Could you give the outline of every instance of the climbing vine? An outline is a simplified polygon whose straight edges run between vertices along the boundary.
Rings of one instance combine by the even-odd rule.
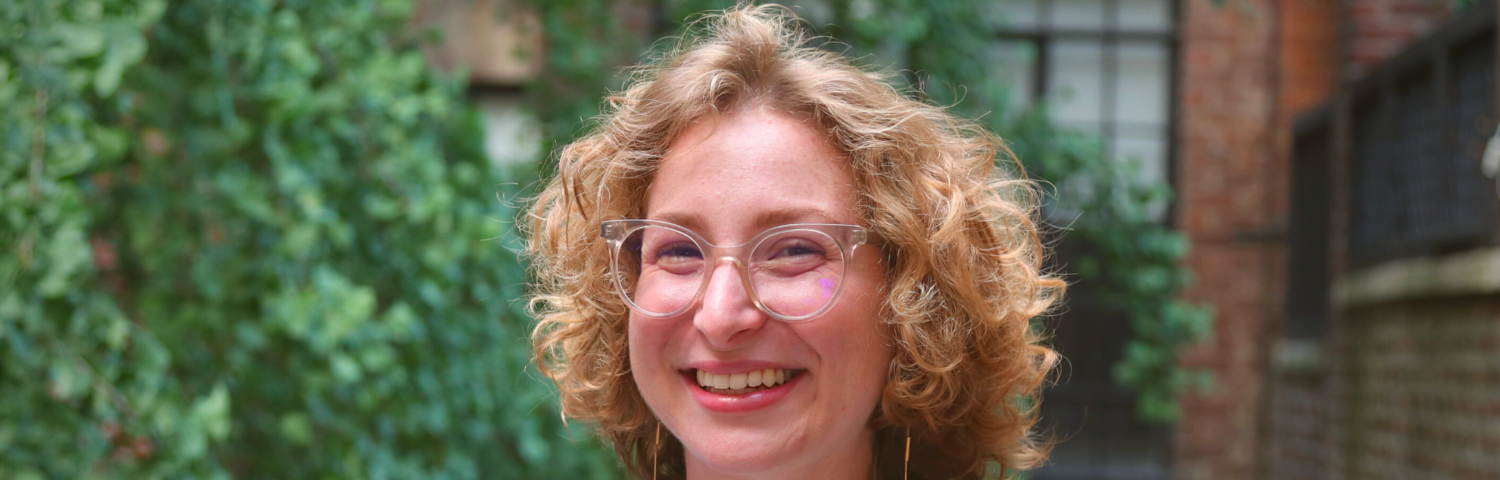
[[[0,478],[611,478],[618,475],[613,457],[594,442],[568,439],[547,383],[529,369],[528,319],[520,302],[526,271],[516,259],[513,206],[497,199],[536,174],[497,167],[482,154],[483,132],[458,80],[433,72],[404,31],[412,5],[400,0],[317,2],[254,0],[26,0],[0,3],[0,140],[0,394]]]

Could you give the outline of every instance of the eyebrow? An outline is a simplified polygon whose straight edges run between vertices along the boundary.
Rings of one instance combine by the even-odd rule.
[[[752,218],[752,224],[757,232],[776,226],[797,223],[813,223],[834,224],[843,223],[835,220],[835,216],[823,209],[811,207],[794,207],[785,209],[765,210],[758,213]],[[684,227],[696,232],[703,232],[704,220],[697,214],[681,212],[665,212],[650,216],[650,219],[668,222]]]
[[[822,209],[809,207],[798,207],[794,208],[761,211],[753,219],[753,224],[759,229],[794,223],[840,223],[834,220],[834,215]]]

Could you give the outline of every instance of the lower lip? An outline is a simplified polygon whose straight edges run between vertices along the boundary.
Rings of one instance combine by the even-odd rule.
[[[696,383],[696,379],[694,373],[688,373],[683,377],[694,397],[702,406],[712,411],[722,413],[740,413],[753,411],[769,407],[784,398],[806,375],[805,370],[785,383],[772,388],[766,389],[743,395],[720,395],[705,390]]]

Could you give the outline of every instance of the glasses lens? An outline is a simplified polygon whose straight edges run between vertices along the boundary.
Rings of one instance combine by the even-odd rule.
[[[755,290],[763,305],[776,314],[788,317],[802,317],[815,313],[831,302],[841,283],[846,265],[842,250],[830,235],[814,230],[793,230],[779,233],[762,241],[752,253],[750,271]]]
[[[615,264],[621,290],[630,302],[640,309],[653,314],[663,315],[676,312],[693,300],[701,284],[705,264],[702,250],[699,245],[687,236],[673,229],[655,226],[645,226],[631,232],[624,240],[618,252]]]

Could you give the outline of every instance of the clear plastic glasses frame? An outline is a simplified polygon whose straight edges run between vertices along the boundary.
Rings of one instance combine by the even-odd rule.
[[[828,311],[837,301],[847,278],[848,266],[858,246],[867,243],[870,233],[862,226],[837,224],[790,224],[769,228],[742,245],[728,246],[713,245],[691,230],[668,222],[652,220],[610,220],[601,223],[601,237],[607,241],[611,257],[611,276],[619,294],[633,310],[646,316],[662,318],[683,314],[701,301],[713,276],[712,272],[725,260],[732,261],[740,275],[742,283],[756,307],[773,318],[789,322],[803,321],[819,316]],[[766,241],[804,232],[808,236],[821,235],[834,242],[840,261],[837,282],[828,293],[826,284],[821,285],[825,290],[822,305],[810,313],[795,316],[779,313],[764,301],[752,273],[757,264],[751,261]],[[669,312],[653,312],[638,305],[627,282],[633,285],[640,279],[627,279],[631,272],[621,267],[621,249],[633,248],[625,243],[633,234],[649,227],[667,229],[693,242],[701,255],[701,270],[695,274],[700,277],[696,292],[680,306]]]

